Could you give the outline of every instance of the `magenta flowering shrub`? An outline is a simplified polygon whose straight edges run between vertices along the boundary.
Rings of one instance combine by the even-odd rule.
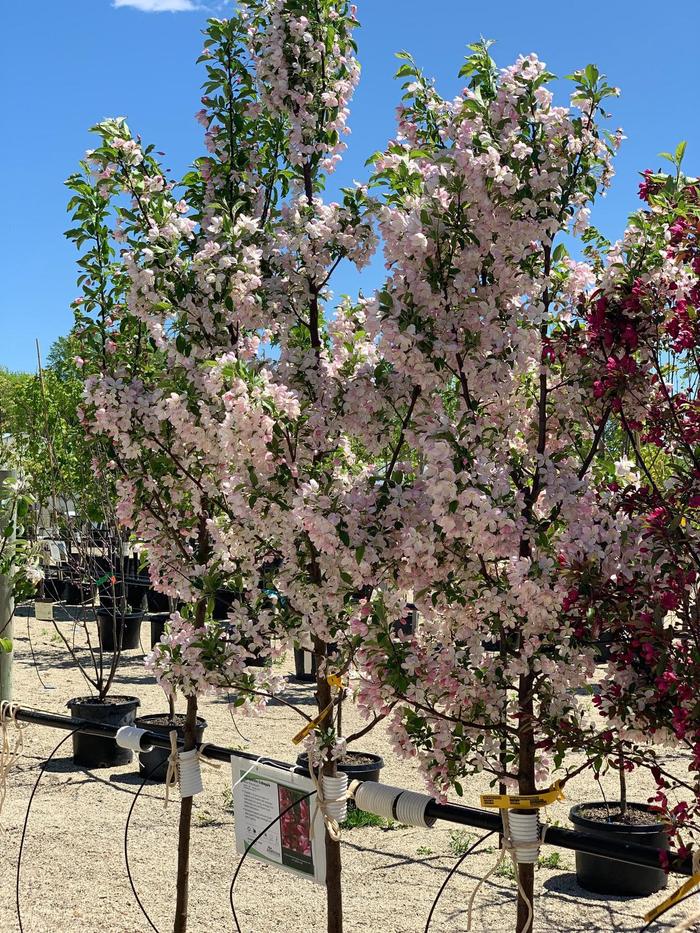
[[[645,529],[632,581],[607,593],[602,607],[614,644],[609,675],[597,700],[600,709],[623,735],[687,749],[691,756],[687,777],[669,775],[658,760],[650,762],[659,787],[656,799],[687,842],[700,830],[700,711],[697,700],[700,689],[700,634],[698,606],[700,475],[700,415],[698,353],[700,334],[696,311],[700,298],[700,191],[695,180],[681,175],[682,145],[675,154],[676,177],[645,172],[639,193],[646,206],[633,217],[620,251],[620,260],[613,265],[589,312],[591,352],[602,372],[596,383],[600,398],[609,398],[620,422],[631,457],[631,474],[616,492],[622,509]],[[601,617],[600,602],[592,611]]]

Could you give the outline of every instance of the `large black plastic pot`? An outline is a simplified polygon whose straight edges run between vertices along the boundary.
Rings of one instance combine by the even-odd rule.
[[[216,591],[212,613],[212,619],[221,621],[225,620],[230,609],[236,599],[238,598],[239,594],[230,590],[220,589]]]
[[[109,609],[98,609],[96,613],[98,626],[98,632],[101,646],[103,651],[127,650],[137,648],[139,644],[140,627],[144,617],[143,611],[122,614]]]
[[[146,591],[146,600],[148,611],[152,613],[168,613],[170,610],[170,604],[169,597],[165,594],[156,591],[149,587]]]
[[[362,781],[380,782],[380,772],[385,763],[381,756],[370,753],[349,751],[346,756],[351,759],[355,756],[372,759],[371,761],[353,764],[352,761],[338,763],[338,771],[348,774],[349,781],[357,780]],[[301,753],[297,758],[296,764],[304,773],[308,774],[308,753]]]
[[[294,647],[295,673],[294,677],[298,681],[308,683],[316,683],[316,678],[317,670],[315,654],[306,648]],[[335,651],[337,646],[333,643],[328,645],[328,651],[331,652]]]
[[[166,778],[169,753],[167,749],[154,747],[150,752],[139,752],[139,773],[153,781],[164,782]],[[139,727],[167,737],[174,728],[177,732],[179,741],[184,739],[184,715],[177,714],[174,722],[170,720],[166,723],[162,720],[168,720],[169,713],[139,716],[134,723]],[[201,743],[207,723],[204,719],[197,717],[196,742]]]
[[[302,682],[309,683],[315,683],[317,670],[315,657],[314,653],[304,648],[294,647],[295,674],[295,679]]]
[[[72,580],[68,580],[65,585],[63,598],[68,605],[75,606],[80,605],[90,597],[90,586],[84,587],[79,582]]]
[[[170,612],[151,613],[150,618],[151,648],[153,648],[161,639],[164,633],[166,625],[170,617]]]
[[[138,698],[130,696],[112,696],[101,702],[93,697],[82,697],[69,700],[67,706],[74,717],[117,727],[132,725],[140,702]],[[88,768],[110,767],[127,764],[132,761],[133,754],[131,750],[120,748],[113,739],[77,733],[73,737],[73,759],[75,764]]]
[[[664,889],[667,883],[667,874],[661,869],[642,867],[592,854],[576,851],[576,872],[578,884],[586,890],[596,893],[623,896],[646,896]],[[660,821],[650,825],[633,825],[611,822],[603,822],[585,817],[581,812],[592,807],[606,807],[605,802],[593,802],[575,805],[570,811],[570,820],[578,830],[599,838],[606,838],[615,843],[628,842],[660,849],[669,849],[667,826]],[[632,803],[627,806],[637,811],[654,812],[654,808],[645,804]],[[606,805],[614,811],[620,806],[615,801]]]
[[[131,578],[126,581],[126,594],[127,602],[132,608],[140,610],[144,608],[147,591],[150,589],[150,583],[148,580]]]
[[[66,582],[57,575],[47,575],[43,581],[43,588],[44,598],[58,602],[63,600],[66,588]]]

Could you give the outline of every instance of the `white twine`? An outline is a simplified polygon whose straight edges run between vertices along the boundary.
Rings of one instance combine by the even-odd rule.
[[[29,724],[21,723],[16,718],[19,706],[9,701],[0,701],[0,726],[1,732],[0,755],[0,815],[2,811],[7,791],[7,782],[10,771],[20,758],[23,747],[23,733]],[[8,726],[11,721],[15,726],[15,740],[11,745]]]
[[[239,779],[234,782],[232,786],[232,791],[234,791],[247,777],[252,772],[257,768],[259,764],[263,762],[265,756],[260,756],[252,765],[249,769],[242,774]]]
[[[177,743],[178,735],[176,730],[171,730],[169,734],[171,749],[168,759],[165,786],[165,794],[164,807],[167,808],[169,801],[170,788],[176,786],[179,778],[178,767],[178,747]]]

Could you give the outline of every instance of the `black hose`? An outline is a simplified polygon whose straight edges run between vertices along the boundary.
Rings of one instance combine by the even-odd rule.
[[[493,830],[488,832],[484,835],[465,852],[462,854],[448,873],[441,886],[434,900],[429,912],[424,930],[424,933],[429,933],[429,929],[434,912],[443,893],[452,877],[468,855],[472,854],[486,839],[493,835],[497,831]]]
[[[78,728],[70,732],[57,744],[48,757],[42,764],[39,774],[31,792],[24,820],[18,855],[16,874],[15,894],[16,910],[20,933],[24,933],[24,929],[22,921],[20,895],[20,880],[22,859],[29,818],[33,801],[40,782],[48,765],[62,746],[74,735],[80,730]]]

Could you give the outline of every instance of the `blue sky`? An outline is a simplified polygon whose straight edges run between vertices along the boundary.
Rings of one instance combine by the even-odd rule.
[[[0,151],[4,212],[0,245],[3,287],[0,302],[0,365],[13,369],[35,369],[34,339],[38,337],[45,354],[53,340],[71,327],[70,301],[77,294],[73,247],[65,240],[67,191],[62,184],[90,143],[88,127],[106,116],[125,115],[134,130],[166,152],[166,161],[176,177],[201,150],[200,128],[192,117],[198,107],[201,72],[194,63],[201,48],[200,32],[208,15],[224,15],[228,5],[213,0],[206,6],[193,0],[35,0],[30,4],[10,3],[4,14],[0,74],[5,142]],[[467,43],[483,35],[497,40],[493,53],[500,65],[507,65],[520,53],[537,52],[559,76],[594,61],[623,92],[612,104],[614,126],[623,126],[626,136],[611,193],[596,208],[593,219],[609,237],[619,236],[627,214],[636,207],[637,171],[660,166],[659,153],[687,139],[686,171],[700,175],[700,127],[697,99],[697,45],[700,34],[700,2],[690,0],[661,4],[656,0],[541,0],[536,4],[512,0],[357,0],[362,27],[358,36],[364,75],[353,105],[351,146],[334,185],[365,177],[364,160],[392,135],[400,87],[391,79],[397,64],[393,52],[408,48],[443,93],[452,95],[461,88],[456,77]],[[382,262],[374,263],[363,285],[365,291],[379,283]],[[357,282],[343,271],[334,284],[337,291],[354,288]]]

